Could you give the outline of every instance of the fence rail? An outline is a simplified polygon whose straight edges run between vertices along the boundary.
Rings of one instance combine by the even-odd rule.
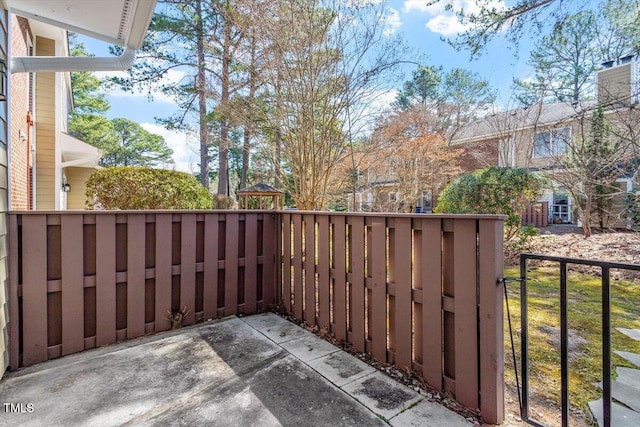
[[[453,393],[458,401],[468,407],[480,409],[483,419],[490,423],[501,423],[503,414],[503,346],[501,290],[496,285],[502,274],[502,218],[467,216],[345,214],[308,212],[286,212],[281,215],[282,244],[281,295],[285,310],[300,320],[332,332],[336,338],[351,343],[356,350],[369,353],[379,362],[394,363],[399,369],[416,369],[433,388]]]
[[[10,367],[14,369],[87,349],[137,337],[147,333],[171,329],[170,314],[187,307],[182,325],[229,315],[254,313],[274,303],[276,221],[274,212],[197,212],[99,212],[11,213],[8,218],[10,243],[9,264],[10,300],[19,302],[10,307],[10,339],[13,344],[10,350]]]

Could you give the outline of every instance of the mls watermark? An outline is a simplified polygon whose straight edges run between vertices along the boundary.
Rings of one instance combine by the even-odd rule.
[[[11,403],[5,402],[1,404],[0,409],[6,413],[33,413],[35,408],[33,403]]]

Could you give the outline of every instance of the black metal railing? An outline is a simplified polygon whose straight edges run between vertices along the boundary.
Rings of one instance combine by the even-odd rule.
[[[569,425],[569,346],[567,265],[583,265],[601,268],[602,349],[603,426],[611,427],[611,410],[612,406],[611,383],[611,303],[610,274],[612,269],[640,271],[640,265],[609,262],[523,253],[520,258],[521,306],[521,374],[522,381],[521,408],[521,416],[524,421],[535,426],[544,427],[546,425],[529,416],[529,365],[528,302],[527,279],[527,260],[534,260],[555,262],[559,264],[560,274],[560,318],[561,376],[561,421],[563,427]]]

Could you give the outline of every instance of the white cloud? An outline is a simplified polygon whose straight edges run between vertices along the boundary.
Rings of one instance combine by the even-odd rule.
[[[393,8],[389,8],[387,13],[382,17],[385,27],[383,34],[386,36],[390,36],[396,33],[403,24],[401,20],[399,12]]]
[[[175,164],[175,169],[185,172],[191,173],[195,172],[198,167],[199,161],[196,151],[190,143],[188,134],[182,132],[170,130],[156,124],[146,122],[141,124],[142,127],[149,132],[162,136],[165,140],[167,144],[173,151],[173,156]]]
[[[469,26],[461,23],[456,16],[438,15],[431,19],[425,24],[428,29],[435,33],[440,34],[444,36],[453,36],[461,33],[471,28],[470,24]]]
[[[371,106],[372,110],[379,112],[383,111],[389,108],[391,104],[395,101],[397,96],[399,92],[397,89],[393,89],[389,90],[384,90],[376,91],[375,98]]]
[[[406,13],[413,11],[425,12],[436,13],[436,10],[444,11],[444,2],[441,1],[433,5],[429,5],[427,0],[404,0],[402,11]]]
[[[460,22],[455,14],[463,10],[467,14],[477,14],[481,9],[481,5],[475,0],[453,0],[451,3],[451,10],[446,10],[445,6],[447,2],[441,1],[429,6],[426,0],[406,0],[403,4],[402,12],[407,13],[414,11],[430,15],[430,17],[425,25],[430,31],[446,36],[452,36],[474,28],[473,24]],[[505,0],[490,0],[483,6],[490,9],[503,10],[507,8]]]

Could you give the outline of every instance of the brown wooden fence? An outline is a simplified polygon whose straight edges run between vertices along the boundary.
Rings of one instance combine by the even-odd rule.
[[[531,226],[540,227],[545,227],[549,225],[548,218],[549,209],[548,208],[548,202],[540,202],[536,203],[529,205],[523,214],[522,219],[522,224]]]
[[[480,410],[486,423],[501,423],[503,415],[503,360],[502,293],[496,282],[502,275],[502,218],[498,216],[403,215],[246,211],[166,212],[25,212],[9,214],[9,316],[10,344],[11,369],[170,328],[169,313],[188,308],[183,325],[227,315],[255,313],[278,301],[298,319],[332,332],[337,338],[383,362],[419,372],[432,387],[453,393],[460,404]]]
[[[502,294],[497,282],[502,276],[502,218],[494,216],[388,215],[303,212],[286,212],[281,215],[282,249],[281,296],[285,309],[298,319],[332,332],[336,338],[350,343],[356,350],[369,353],[380,362],[394,363],[399,369],[416,369],[432,387],[453,393],[458,401],[467,407],[479,408],[486,423],[501,423],[503,415],[503,363]]]
[[[171,328],[169,314],[185,307],[188,311],[181,324],[188,325],[198,321],[241,313],[250,314],[266,308],[275,302],[276,213],[271,212],[144,212],[41,212],[9,214],[9,300],[19,302],[10,306],[10,342],[19,344],[10,347],[10,364],[13,369],[68,354]]]

